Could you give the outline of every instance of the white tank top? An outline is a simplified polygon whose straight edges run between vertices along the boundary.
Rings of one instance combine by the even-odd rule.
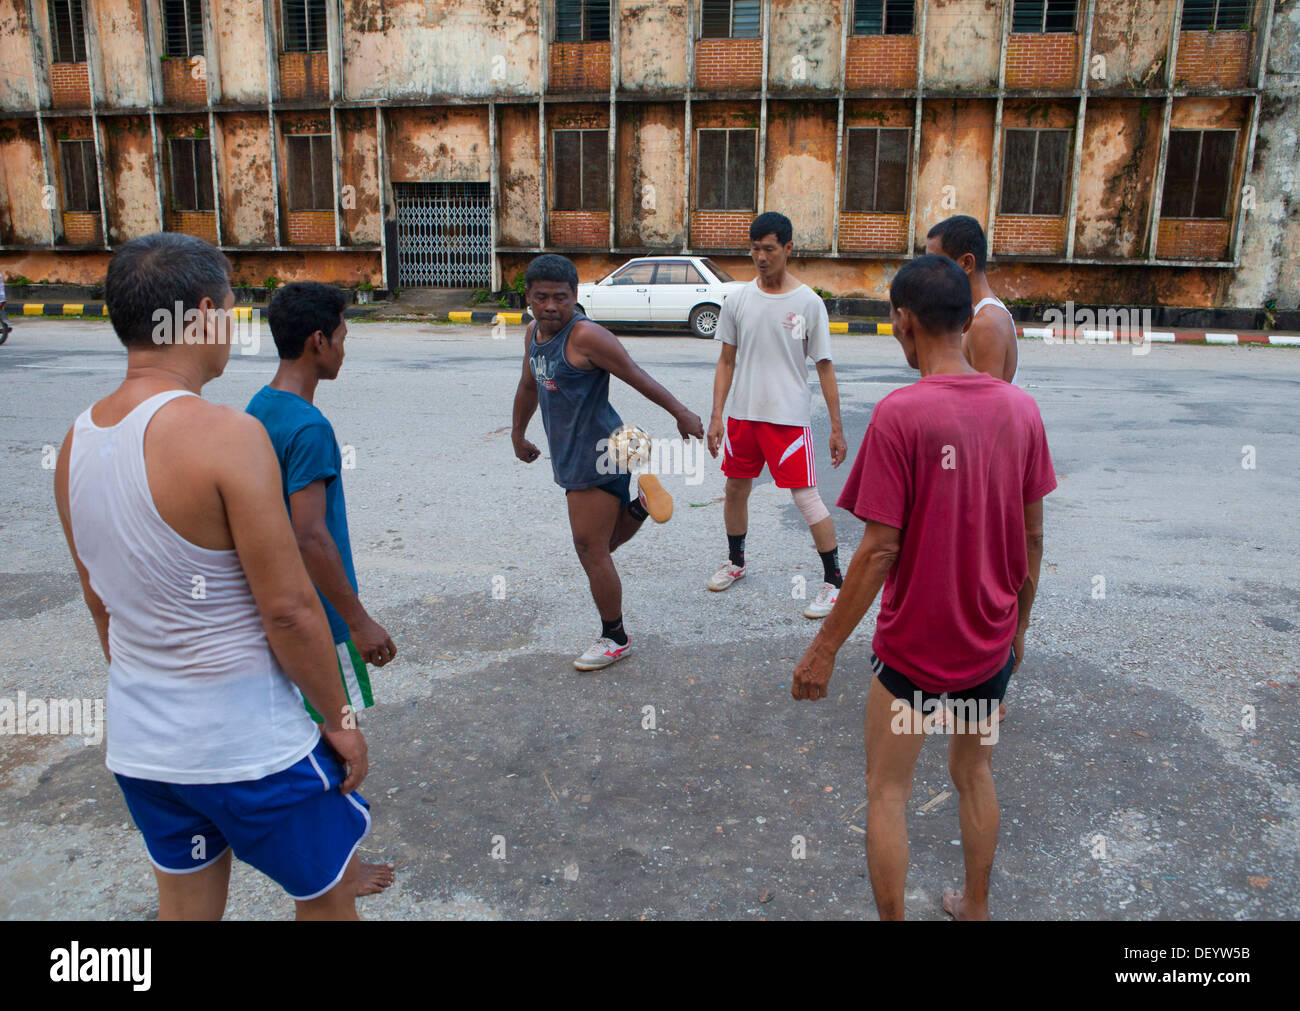
[[[1013,330],[1015,325],[1014,318],[1001,300],[995,297],[986,297],[976,304],[972,316],[977,315],[986,306],[998,306],[1012,318]],[[1013,374],[1011,381],[1012,384],[1018,384],[1019,359],[1017,355],[1017,366]]]
[[[258,779],[291,766],[312,750],[320,736],[297,691],[275,660],[236,551],[201,548],[182,537],[161,518],[149,488],[143,452],[143,436],[156,411],[176,397],[194,395],[174,389],[144,400],[114,427],[95,426],[89,408],[76,420],[69,464],[69,510],[76,551],[109,615],[110,666],[107,699],[107,767],[124,776],[173,783],[211,783]]]

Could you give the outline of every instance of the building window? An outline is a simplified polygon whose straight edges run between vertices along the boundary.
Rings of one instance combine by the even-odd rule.
[[[283,48],[285,52],[313,52],[326,51],[328,47],[327,34],[326,7],[325,0],[282,0],[282,18]]]
[[[914,33],[914,0],[854,0],[853,13],[853,35],[909,35]]]
[[[287,158],[289,185],[289,203],[291,211],[329,210],[333,209],[333,181],[331,137],[327,135],[292,135],[287,138]]]
[[[167,58],[185,58],[201,55],[204,51],[201,0],[165,0],[163,51]]]
[[[1181,29],[1186,31],[1199,30],[1249,30],[1252,26],[1252,0],[1184,0],[1181,24]]]
[[[902,213],[906,210],[909,156],[909,129],[850,128],[847,132],[847,142],[845,146],[845,179],[844,210],[850,212]]]
[[[93,140],[88,140],[59,141],[63,178],[64,211],[73,212],[100,213],[98,171]]]
[[[1071,33],[1075,31],[1075,23],[1078,5],[1077,0],[1014,0],[1012,31],[1016,33]]]
[[[702,0],[701,38],[759,38],[761,29],[761,10],[759,0]]]
[[[1000,213],[1060,216],[1065,212],[1070,134],[1069,130],[1042,130],[1008,129],[1005,134],[1001,198],[999,208]]]
[[[567,42],[608,41],[610,37],[610,0],[556,0],[556,29],[555,42]]]
[[[169,149],[171,176],[171,199],[173,211],[214,211],[214,199],[210,141],[206,139],[169,138]]]
[[[1227,198],[1233,177],[1236,131],[1171,131],[1167,153],[1161,211],[1163,217],[1223,219],[1227,216]]]
[[[50,29],[52,38],[52,63],[82,63],[86,58],[83,0],[49,0],[48,8]]]
[[[553,172],[556,210],[608,210],[608,130],[558,130],[553,132]]]
[[[757,131],[749,129],[712,129],[698,131],[697,205],[700,210],[754,210],[756,202],[756,155]]]

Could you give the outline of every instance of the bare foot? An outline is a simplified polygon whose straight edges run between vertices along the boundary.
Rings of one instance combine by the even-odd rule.
[[[360,863],[356,895],[361,896],[379,893],[393,884],[395,878],[393,864],[376,864]]]
[[[1001,722],[1006,720],[1007,716],[1007,708],[1005,704],[1001,702],[998,713],[998,721]]]
[[[956,920],[986,920],[990,918],[986,907],[981,913],[974,910],[968,910],[965,905],[964,898],[964,892],[953,889],[944,889],[941,897],[943,909]]]

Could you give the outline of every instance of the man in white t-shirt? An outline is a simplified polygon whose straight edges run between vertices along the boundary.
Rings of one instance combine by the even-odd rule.
[[[824,568],[822,589],[804,611],[806,618],[823,619],[834,606],[842,581],[834,523],[816,487],[815,452],[810,422],[811,402],[805,359],[813,359],[831,420],[830,448],[832,463],[837,468],[848,454],[840,417],[838,393],[830,351],[829,322],[821,297],[786,271],[793,247],[791,222],[782,214],[767,211],[750,225],[750,252],[759,276],[724,302],[717,331],[722,348],[715,376],[712,416],[707,436],[710,453],[716,458],[720,448],[724,451],[722,470],[727,478],[724,517],[729,546],[729,560],[707,581],[708,590],[723,591],[746,574],[744,544],[748,523],[748,501],[754,480],[766,465],[778,488],[788,488],[810,529]],[[730,393],[730,410],[724,414]]]

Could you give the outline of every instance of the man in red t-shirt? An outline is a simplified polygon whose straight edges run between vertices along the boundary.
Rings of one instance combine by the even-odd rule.
[[[949,768],[957,790],[966,875],[964,892],[944,890],[943,907],[958,919],[988,919],[988,886],[1000,818],[990,759],[997,736],[996,710],[1020,662],[1042,558],[1042,498],[1057,486],[1036,401],[1019,388],[973,369],[961,352],[961,335],[971,313],[970,284],[962,269],[946,256],[924,255],[903,266],[890,287],[893,333],[921,380],[888,395],[878,403],[839,502],[867,525],[835,606],[794,672],[792,695],[797,699],[824,699],[837,653],[884,586],[875,635],[866,715],[868,867],[880,919],[902,919],[908,856],[906,814],[915,763],[926,733],[950,733]],[[952,702],[957,719],[935,719]]]

